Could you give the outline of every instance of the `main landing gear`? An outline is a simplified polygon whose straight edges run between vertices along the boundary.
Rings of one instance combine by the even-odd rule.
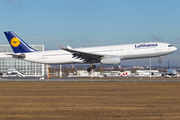
[[[161,57],[159,57],[158,63],[162,63]]]
[[[97,68],[96,67],[96,65],[92,65],[92,63],[89,68],[86,70],[89,72],[93,69]]]

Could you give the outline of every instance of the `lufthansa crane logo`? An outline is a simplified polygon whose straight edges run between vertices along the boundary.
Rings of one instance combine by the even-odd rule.
[[[18,38],[14,37],[13,37],[10,42],[13,47],[18,47],[20,44],[20,40]]]

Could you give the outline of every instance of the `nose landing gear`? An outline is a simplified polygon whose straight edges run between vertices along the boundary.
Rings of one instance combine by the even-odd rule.
[[[158,63],[162,63],[161,57],[159,57]]]

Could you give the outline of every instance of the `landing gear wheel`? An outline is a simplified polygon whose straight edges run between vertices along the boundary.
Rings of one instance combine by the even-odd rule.
[[[86,70],[89,72],[93,69],[97,68],[96,67],[96,65],[91,64],[89,68]]]
[[[96,67],[96,65],[92,65],[92,67],[90,68],[95,69]]]
[[[87,71],[90,72],[91,70],[91,68],[88,68]]]
[[[158,63],[162,63],[162,60],[158,60]]]

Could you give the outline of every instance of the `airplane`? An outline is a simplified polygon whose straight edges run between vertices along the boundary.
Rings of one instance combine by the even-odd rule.
[[[60,49],[62,50],[39,51],[36,50],[32,48],[13,32],[11,31],[6,31],[8,32],[4,32],[4,33],[10,44],[14,52],[15,53],[6,54],[6,55],[14,58],[21,59],[27,61],[45,64],[65,64],[86,63],[90,64],[90,67],[86,70],[89,72],[93,69],[97,68],[96,67],[95,63],[107,64],[111,65],[120,64],[121,60],[134,59],[144,58],[159,57],[159,61],[157,62],[161,63],[161,56],[163,56],[174,52],[178,49],[172,45],[168,43],[156,42],[143,43],[133,44],[118,45],[104,46],[95,47],[79,48],[72,48],[69,46],[65,47],[59,44]]]
[[[164,76],[177,77],[178,73],[177,71],[169,68],[169,60],[168,62],[168,68],[165,73],[164,71],[162,74],[162,76]]]
[[[169,60],[168,62],[168,67],[167,71],[168,75],[173,76],[177,76],[177,74],[178,74],[176,70],[170,69],[169,64]]]
[[[162,72],[162,77],[177,77],[178,73],[177,71],[172,69],[169,69],[164,72]]]

